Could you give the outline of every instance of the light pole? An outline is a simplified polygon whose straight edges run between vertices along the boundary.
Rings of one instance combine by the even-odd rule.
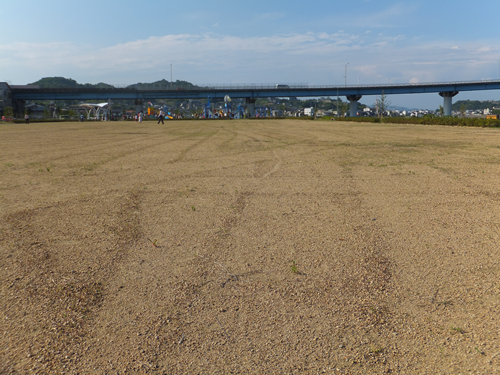
[[[349,65],[349,61],[345,66],[345,86],[347,86],[347,65]]]
[[[338,86],[337,88],[337,105],[336,109],[337,115],[337,119],[339,116],[339,99]]]

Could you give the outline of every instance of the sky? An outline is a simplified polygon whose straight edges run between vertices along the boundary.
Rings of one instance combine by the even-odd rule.
[[[340,85],[487,80],[500,78],[500,0],[420,0],[404,1],[382,0],[326,0],[304,1],[292,0],[212,1],[120,0],[15,0],[0,3],[0,80],[16,85],[32,83],[44,77],[58,76],[73,79],[80,83],[105,83],[121,85],[162,80],[184,80],[196,84],[277,84]],[[391,105],[435,109],[444,103],[438,94],[390,95]],[[500,100],[500,90],[459,93],[453,100]],[[372,106],[375,96],[366,96],[359,102]]]

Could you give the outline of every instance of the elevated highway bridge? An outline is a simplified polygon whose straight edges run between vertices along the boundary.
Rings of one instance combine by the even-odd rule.
[[[345,96],[350,102],[350,113],[356,114],[358,102],[365,95],[383,95],[437,93],[443,97],[444,115],[451,115],[452,98],[462,91],[500,90],[500,80],[477,81],[445,82],[406,84],[384,84],[362,85],[328,86],[286,85],[222,85],[170,90],[150,88],[129,86],[125,88],[107,87],[99,88],[38,88],[31,86],[9,86],[12,105],[17,108],[23,107],[24,102],[28,100],[46,101],[51,100],[76,100],[87,101],[91,100],[104,101],[122,99],[134,99],[137,105],[142,105],[143,101],[148,101],[156,99],[192,99],[223,98],[226,94],[233,98],[245,98],[251,112],[256,100],[260,98],[279,97],[326,97]]]

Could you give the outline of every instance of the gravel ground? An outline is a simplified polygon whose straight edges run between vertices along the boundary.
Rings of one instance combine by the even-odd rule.
[[[150,373],[357,374],[400,373],[417,374],[500,373],[499,301],[500,283],[500,130],[486,129],[283,120],[242,120],[234,121],[206,121],[123,123],[8,124],[0,126],[0,374],[133,374]]]

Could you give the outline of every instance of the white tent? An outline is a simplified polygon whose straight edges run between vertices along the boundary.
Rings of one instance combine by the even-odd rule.
[[[109,107],[109,103],[100,103],[96,104],[92,103],[84,103],[79,105],[82,108],[86,111],[87,115],[87,119],[91,119],[90,118],[92,114],[94,118],[98,118],[102,115],[101,114],[106,117],[108,112]]]

